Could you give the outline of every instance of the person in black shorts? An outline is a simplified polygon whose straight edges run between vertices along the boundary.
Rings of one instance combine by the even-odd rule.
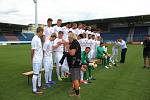
[[[80,73],[82,64],[81,57],[81,48],[79,42],[77,41],[77,37],[75,33],[70,32],[68,33],[69,45],[68,52],[64,52],[64,54],[62,58],[59,62],[61,64],[63,64],[63,62],[66,56],[67,60],[67,61],[69,68],[70,75],[72,83],[73,91],[74,92],[76,92],[70,95],[71,96],[75,96],[80,97],[79,89],[80,85],[80,81],[81,77]]]
[[[144,49],[143,47],[143,52],[144,64],[144,68],[147,68],[145,67],[150,68],[150,35],[149,35],[147,36],[146,37],[144,41],[143,40],[143,45]]]
[[[72,84],[74,91],[75,89],[75,94],[72,95],[79,96],[80,96],[79,89],[80,85],[80,81],[79,83],[81,77],[80,73],[81,67],[81,62],[82,64],[81,59],[81,48],[79,42],[78,43],[77,38],[75,34],[71,32],[70,31],[68,37],[70,45],[69,47],[69,51],[68,49],[69,56],[67,57],[68,67],[69,65],[69,69],[71,76]]]

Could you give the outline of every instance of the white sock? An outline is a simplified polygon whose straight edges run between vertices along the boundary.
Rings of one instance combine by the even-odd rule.
[[[56,69],[57,77],[60,77],[60,72],[59,68],[61,67],[57,66]]]
[[[81,80],[83,80],[84,74],[84,72],[82,71],[80,71],[81,75]]]
[[[65,72],[63,67],[61,67],[61,77],[64,77],[64,74]]]
[[[33,75],[32,79],[33,91],[36,92],[37,90],[36,86],[37,82],[37,75]]]
[[[41,85],[41,73],[39,73],[38,76],[38,87],[42,86]]]
[[[52,69],[50,69],[49,72],[49,81],[52,81]]]
[[[50,72],[45,72],[45,82],[48,83],[49,73]]]

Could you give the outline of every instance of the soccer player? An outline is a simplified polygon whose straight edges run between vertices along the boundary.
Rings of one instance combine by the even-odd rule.
[[[89,79],[95,79],[93,78],[92,78],[92,74],[93,66],[89,65],[90,61],[89,60],[88,55],[91,49],[90,47],[86,47],[84,51],[82,51],[81,58],[82,62],[81,73],[81,78],[80,82],[83,83],[88,84],[86,83],[90,83]],[[82,66],[84,68],[82,71]],[[85,69],[85,70],[84,71],[84,69]]]
[[[71,27],[71,23],[68,22],[65,26],[62,27],[62,30],[64,34],[64,40],[68,40],[68,34],[69,30]]]
[[[83,31],[82,28],[82,23],[78,23],[78,28],[76,29],[77,37],[80,33],[81,35]]]
[[[49,37],[50,37],[53,32],[54,34],[54,30],[53,27],[51,27],[53,20],[50,18],[48,18],[47,23],[47,25],[44,29],[45,40],[49,39]]]
[[[106,53],[103,47],[104,45],[104,43],[100,43],[100,46],[97,47],[97,59],[101,59],[99,60],[101,61],[103,66],[108,69],[109,67],[107,65],[107,61],[106,56],[105,58]]]
[[[57,25],[53,26],[54,30],[54,31],[58,37],[58,32],[61,31],[62,31],[62,26],[61,28],[62,20],[60,19],[57,20]]]
[[[72,27],[68,30],[76,34],[77,36],[77,23],[72,23]]]
[[[44,60],[43,59],[44,63],[45,75],[46,88],[50,87],[50,84],[54,84],[55,82],[52,81],[52,77],[53,63],[52,53],[53,49],[53,42],[56,38],[56,35],[54,34],[52,34],[49,39],[50,40],[46,40],[43,46]]]
[[[112,51],[112,53],[111,60],[114,65],[116,65],[117,61],[118,62],[117,58],[118,54],[118,49],[119,45],[116,40],[113,44]]]
[[[79,34],[78,37],[78,41],[81,47],[81,51],[84,51],[85,50],[84,45],[84,43],[83,34]]]
[[[91,49],[89,48],[91,47],[86,47],[84,51],[82,51],[81,55],[82,67],[84,68],[81,68],[81,78],[80,82],[83,83],[87,84],[88,82],[87,83],[88,77],[88,71],[87,70],[89,69],[87,69],[89,61],[88,55]]]
[[[43,33],[44,29],[40,27],[38,27],[36,31],[37,32],[35,36],[33,38],[31,42],[31,48],[32,46],[31,53],[31,57],[33,68],[33,75],[32,80],[33,90],[32,90],[34,94],[37,94],[42,93],[44,92],[40,92],[39,89],[41,86],[41,74],[40,72],[42,67],[42,63],[43,55],[42,46],[41,39],[40,39],[43,35]],[[37,87],[37,80],[38,82],[38,90]]]
[[[91,54],[91,57],[94,59],[96,56],[96,46],[97,44],[95,38],[95,32],[92,36],[92,40],[91,51],[90,50]]]
[[[64,32],[60,31],[58,33],[58,38],[57,38],[54,40],[53,49],[55,57],[54,59],[56,60],[56,71],[57,77],[59,81],[63,81],[62,80],[60,76],[60,72],[61,64],[59,62],[61,59],[63,55],[64,50],[64,46],[65,40],[63,38],[63,33]]]

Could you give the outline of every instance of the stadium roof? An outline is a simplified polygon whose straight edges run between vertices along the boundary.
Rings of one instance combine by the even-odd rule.
[[[81,21],[76,21],[74,22],[79,22],[87,24],[102,23],[121,23],[130,22],[128,23],[135,22],[150,22],[150,15],[137,15],[139,16],[134,16],[120,17],[112,18],[98,19],[87,20]]]

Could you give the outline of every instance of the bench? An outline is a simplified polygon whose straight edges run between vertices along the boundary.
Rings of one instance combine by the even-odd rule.
[[[23,75],[28,77],[28,86],[29,84],[29,78],[33,76],[33,71],[30,71],[22,73]],[[44,68],[43,69],[42,67],[41,72],[44,72]]]

